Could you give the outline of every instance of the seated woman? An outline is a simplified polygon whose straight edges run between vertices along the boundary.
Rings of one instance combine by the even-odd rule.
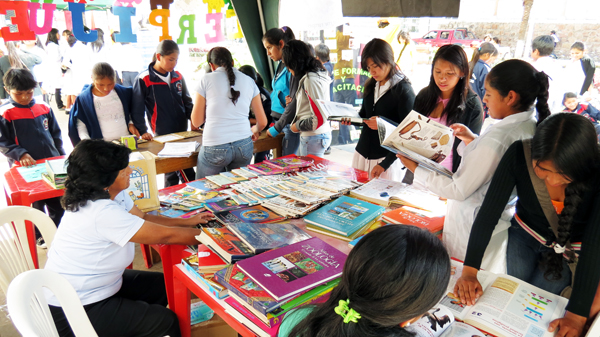
[[[175,219],[144,214],[133,203],[132,199],[124,192],[129,186],[129,177],[132,170],[128,165],[130,150],[125,147],[101,140],[84,140],[78,144],[68,158],[67,179],[65,185],[65,194],[61,201],[66,211],[53,241],[45,268],[57,272],[67,279],[77,292],[92,325],[99,336],[181,336],[176,315],[166,308],[167,300],[163,274],[158,272],[152,272],[124,269],[134,261],[134,243],[147,244],[197,244],[195,237],[201,232],[193,226],[209,221],[204,213],[188,219]],[[58,301],[53,295],[48,295],[47,300],[60,336],[74,336]]]
[[[525,141],[516,141],[505,153],[493,177],[486,196],[473,225],[469,240],[462,276],[457,282],[454,293],[464,304],[473,304],[482,291],[477,275],[486,246],[511,193],[516,188],[517,194],[516,213],[512,219],[508,234],[507,265],[508,274],[530,283],[549,292],[570,297],[564,317],[553,321],[548,328],[550,332],[558,330],[556,337],[576,337],[581,335],[587,319],[598,312],[600,298],[595,299],[600,279],[600,244],[600,177],[597,173],[600,167],[600,153],[594,128],[585,117],[570,113],[553,114],[538,125],[533,139]],[[572,294],[564,291],[572,285]]]
[[[74,147],[83,139],[104,139],[108,142],[132,134],[140,138],[140,133],[130,120],[130,108],[132,96],[132,88],[116,84],[116,74],[114,70],[108,63],[101,62],[94,65],[92,69],[92,85],[86,85],[81,93],[76,99],[69,118],[69,135]],[[150,134],[144,134],[141,138],[151,139]]]
[[[254,80],[240,72],[233,67],[234,62],[230,51],[223,47],[215,47],[208,52],[208,59],[212,72],[204,76],[196,89],[195,102],[191,116],[192,125],[198,127],[205,123],[201,149],[198,155],[196,178],[198,179],[250,164],[254,151],[253,140],[257,140],[261,130],[267,125],[267,119],[263,110],[260,92]],[[256,117],[256,124],[251,127],[248,117],[248,113],[250,106]]]
[[[345,263],[339,285],[334,288],[327,302],[317,305],[310,305],[291,312],[284,319],[278,332],[279,337],[297,337],[320,336],[338,337],[347,336],[414,336],[404,328],[416,321],[436,304],[444,294],[450,278],[450,261],[447,253],[440,240],[425,230],[411,226],[397,226],[391,225],[379,228],[368,234],[351,250]]]

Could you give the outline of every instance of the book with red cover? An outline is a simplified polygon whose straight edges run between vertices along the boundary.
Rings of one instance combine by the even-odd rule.
[[[196,239],[208,247],[227,263],[231,263],[248,257],[253,254],[251,249],[244,244],[241,240],[225,227],[221,228],[202,228],[202,231],[200,235],[196,236]]]
[[[313,288],[318,285],[329,281],[340,276],[347,256],[343,253],[318,238],[313,238],[280,248],[272,250],[238,262],[237,267],[277,301],[281,301]]]
[[[403,206],[403,207],[383,213],[382,220],[394,224],[399,224],[412,225],[426,229],[432,233],[437,234],[441,232],[443,228],[445,217],[443,216],[435,216],[435,214],[431,212],[407,206]]]
[[[234,317],[243,323],[245,323],[236,315],[241,315],[253,323],[259,328],[266,332],[270,336],[277,336],[279,328],[279,324],[273,327],[269,327],[259,319],[251,312],[241,304],[231,297],[227,297],[224,301],[230,306],[234,309],[234,313],[228,310],[227,312]]]
[[[274,159],[262,161],[262,162],[277,169],[283,170],[287,172],[297,170],[312,165],[313,161],[311,160],[307,160],[301,159],[297,157],[285,157],[281,158]]]
[[[199,269],[207,268],[214,269],[218,268],[219,270],[228,266],[228,264],[223,259],[213,252],[210,248],[203,244],[199,244],[197,250],[197,260]]]
[[[265,163],[260,163],[256,164],[252,164],[247,166],[247,168],[252,170],[263,175],[272,175],[285,173],[285,171],[281,169],[279,169]]]

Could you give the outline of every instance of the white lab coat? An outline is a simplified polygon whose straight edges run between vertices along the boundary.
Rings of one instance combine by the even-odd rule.
[[[458,149],[462,159],[460,166],[451,178],[437,174],[419,166],[415,172],[415,181],[422,184],[435,194],[448,199],[447,210],[443,233],[443,240],[451,256],[464,261],[472,225],[484,199],[495,170],[508,147],[517,140],[531,138],[535,132],[536,122],[533,110],[510,115],[488,127],[483,134],[471,142],[468,146],[460,145]],[[486,270],[498,273],[506,273],[506,245],[510,223],[513,212],[511,206],[507,206],[496,228],[485,253],[481,267]],[[514,190],[511,200],[517,195]]]

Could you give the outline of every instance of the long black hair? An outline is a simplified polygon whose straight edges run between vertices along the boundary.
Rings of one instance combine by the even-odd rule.
[[[295,40],[295,36],[291,28],[287,27],[288,26],[284,26],[280,28],[273,28],[268,30],[264,35],[262,39],[270,44],[275,46],[279,46],[280,41],[283,41],[285,46],[290,40]]]
[[[176,52],[179,53],[180,51],[178,46],[176,42],[172,40],[164,40],[159,43],[155,52],[153,55],[152,60],[153,63],[157,61],[157,59],[156,55],[160,53],[161,57],[167,56],[172,54]]]
[[[129,148],[99,139],[86,139],[77,144],[77,145],[68,157],[67,178],[65,182],[65,193],[61,200],[61,204],[65,210],[75,212],[85,205],[88,201],[92,201],[110,198],[109,192],[106,189],[114,183],[120,171],[127,167],[129,162],[129,155],[131,151]]]
[[[571,234],[571,226],[579,204],[587,188],[590,178],[596,174],[600,165],[600,150],[594,126],[588,119],[580,115],[571,113],[559,113],[546,118],[537,128],[531,143],[531,154],[535,166],[538,162],[551,161],[558,172],[572,181],[565,188],[564,208],[559,216],[557,243],[564,247]],[[551,250],[545,257],[541,264],[546,267],[544,276],[548,279],[560,279],[563,266],[562,260],[563,256]]]
[[[538,115],[538,125],[551,114],[548,105],[548,92],[549,84],[548,77],[545,73],[537,71],[532,65],[522,60],[512,59],[503,62],[495,66],[488,74],[486,78],[488,85],[498,91],[504,98],[511,90],[518,94],[520,99],[518,104],[514,108],[519,112],[529,110],[537,99],[536,108]]]
[[[472,78],[473,71],[475,66],[480,59],[481,55],[488,54],[492,57],[498,55],[498,51],[496,47],[492,43],[488,42],[485,42],[480,45],[480,47],[475,49],[472,56],[471,60],[469,64],[469,79]]]
[[[315,307],[310,314],[292,329],[289,336],[300,337],[326,336],[330,337],[345,336],[414,336],[399,325],[423,314],[434,306],[444,294],[450,278],[450,262],[448,254],[441,241],[431,233],[413,226],[389,225],[377,229],[365,236],[351,251],[345,263],[339,285],[334,289],[326,302]],[[334,311],[340,300],[349,300],[349,306],[362,316],[357,322],[344,323],[343,318]]]
[[[53,27],[47,35],[47,40],[45,45],[47,46],[49,43],[53,43],[58,44],[57,34],[59,33],[59,30]]]
[[[434,70],[438,60],[444,60],[454,65],[458,71],[456,75],[462,74],[455,87],[448,103],[442,112],[441,117],[446,116],[446,120],[449,125],[459,122],[465,112],[467,95],[469,90],[469,66],[467,56],[463,48],[457,45],[444,45],[438,49],[434,57],[432,64],[430,80],[429,85],[420,91],[419,95],[424,99],[415,100],[414,110],[428,117],[434,110],[438,104],[438,98],[441,97],[441,91],[435,82],[434,75]]]
[[[361,67],[364,71],[368,71],[368,61],[369,59],[374,63],[381,68],[386,65],[390,66],[390,71],[386,79],[387,81],[397,74],[401,72],[395,63],[393,51],[389,43],[381,39],[375,38],[368,42],[365,46],[361,54]],[[372,92],[377,81],[371,77],[365,82],[364,89],[364,95],[366,96]]]
[[[287,68],[294,71],[294,77],[300,79],[309,72],[314,72],[325,71],[325,69],[321,62],[314,57],[306,43],[298,40],[293,40],[286,43],[282,50],[282,59]]]
[[[234,91],[235,79],[235,74],[233,71],[233,60],[232,55],[228,49],[224,47],[215,47],[210,50],[207,56],[209,57],[208,62],[219,67],[224,67],[230,84],[231,99],[234,105],[236,104],[238,99],[240,96],[240,92],[235,90]]]
[[[91,43],[91,45],[92,51],[97,53],[101,51],[104,45],[104,33],[102,29],[98,28],[96,30],[98,35],[97,36],[97,40]]]

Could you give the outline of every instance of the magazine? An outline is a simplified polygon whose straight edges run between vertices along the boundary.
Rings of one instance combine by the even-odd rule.
[[[365,118],[360,117],[356,108],[349,104],[340,103],[336,102],[321,100],[317,100],[323,109],[327,114],[328,120],[335,121],[340,121],[344,118],[350,118],[351,123],[357,125],[362,125]]]
[[[454,320],[453,314],[445,306],[436,306],[425,314],[417,321],[405,329],[416,334],[415,337],[483,337],[486,335],[470,325],[460,322]]]
[[[381,146],[392,152],[406,156],[428,169],[446,176],[451,177],[452,173],[440,164],[445,158],[451,154],[454,138],[452,129],[442,124],[436,122],[424,116],[413,110],[407,116],[397,127],[395,123],[383,117],[377,118],[378,132]]]
[[[462,263],[452,260],[452,276],[445,295],[435,308],[446,307],[454,318],[495,336],[500,337],[528,337],[532,336],[547,337],[555,336],[553,332],[548,332],[547,328],[552,321],[563,316],[568,300],[560,296],[545,291],[509,275],[495,274],[479,270],[478,279],[483,289],[483,294],[473,306],[463,305],[453,294],[455,284],[462,273]]]

